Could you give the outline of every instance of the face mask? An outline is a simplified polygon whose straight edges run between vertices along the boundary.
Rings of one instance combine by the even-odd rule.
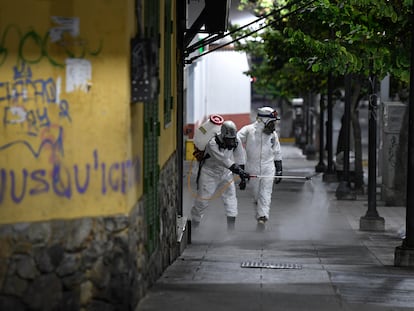
[[[275,121],[269,121],[265,126],[263,130],[264,133],[268,135],[270,135],[275,129]]]
[[[235,138],[224,138],[224,142],[226,147],[226,149],[231,150],[237,147],[237,142]]]

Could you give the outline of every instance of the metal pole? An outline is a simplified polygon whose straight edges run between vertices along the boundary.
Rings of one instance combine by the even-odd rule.
[[[316,173],[317,172],[323,172],[327,169],[326,168],[324,161],[324,128],[325,124],[324,117],[324,96],[325,95],[321,94],[320,99],[320,104],[319,125],[319,161],[315,168]]]
[[[370,76],[371,94],[369,100],[369,131],[368,166],[368,208],[365,216],[360,218],[360,230],[371,231],[385,231],[385,219],[379,216],[376,206],[376,195],[377,163],[377,155],[376,157],[377,149],[377,103],[376,80],[376,76],[372,75]]]
[[[369,131],[368,135],[369,139],[368,160],[368,209],[365,216],[368,217],[379,217],[376,207],[376,178],[377,158],[376,154],[377,124],[377,96],[375,90],[375,85],[376,83],[374,75],[370,78],[371,88],[371,94],[369,100]]]

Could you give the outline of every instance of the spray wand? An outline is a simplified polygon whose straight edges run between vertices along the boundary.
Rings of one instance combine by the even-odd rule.
[[[269,175],[270,176],[262,175],[250,175],[250,178],[270,178],[274,179],[278,178],[287,179],[300,179],[311,180],[312,178],[312,176],[302,176],[284,175],[277,176]]]

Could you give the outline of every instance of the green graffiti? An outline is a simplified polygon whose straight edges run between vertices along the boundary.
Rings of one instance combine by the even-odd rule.
[[[5,42],[9,32],[10,31],[13,29],[17,32],[17,34],[21,39],[22,35],[17,25],[10,25],[6,27],[1,37],[0,46],[0,67],[3,65],[6,60],[8,55],[8,51],[6,47],[5,46]]]
[[[18,53],[19,57],[22,61],[26,63],[31,64],[39,63],[44,56],[43,49],[43,41],[42,39],[37,33],[33,31],[28,31],[21,39],[19,45]],[[39,47],[39,51],[38,49],[39,54],[37,58],[31,59],[28,58],[24,56],[23,51],[24,47],[30,39],[35,45],[35,46]]]
[[[7,46],[7,39],[12,35],[11,32],[13,29],[18,37],[18,50],[16,64],[24,63],[33,64],[37,64],[43,59],[47,59],[50,64],[56,67],[64,67],[65,64],[54,59],[52,55],[48,50],[51,46],[56,45],[60,47],[65,55],[70,58],[76,58],[83,59],[88,56],[98,56],[101,52],[103,48],[103,41],[101,40],[95,50],[90,49],[86,43],[82,44],[80,52],[79,51],[77,56],[74,51],[67,45],[61,43],[63,42],[50,42],[50,35],[48,31],[42,36],[34,30],[32,29],[24,33],[20,29],[17,25],[12,24],[7,26],[1,34],[0,47],[0,67],[3,65],[9,56],[9,48]],[[30,55],[25,54],[25,49],[29,44],[36,47],[37,51],[32,49]],[[79,38],[80,42],[88,42],[80,38]]]
[[[103,48],[103,40],[101,39],[99,43],[99,45],[97,49],[93,51],[89,51],[89,54],[93,56],[98,56],[101,52]]]

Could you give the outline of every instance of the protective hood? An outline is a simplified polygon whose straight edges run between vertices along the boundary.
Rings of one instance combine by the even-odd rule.
[[[263,122],[264,125],[267,125],[269,121],[273,121],[280,120],[277,111],[270,107],[262,107],[258,109],[257,115],[257,119],[259,122]]]

